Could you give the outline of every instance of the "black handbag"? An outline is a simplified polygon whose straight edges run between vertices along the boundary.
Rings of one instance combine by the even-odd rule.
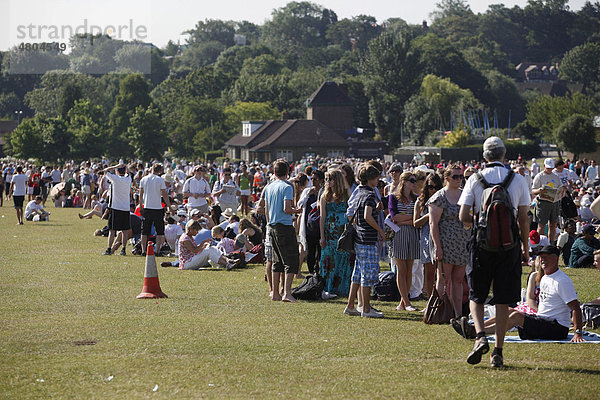
[[[344,230],[340,236],[337,243],[337,250],[346,252],[350,253],[354,253],[354,243],[355,231],[354,222],[356,215],[356,210],[354,215],[345,225]]]

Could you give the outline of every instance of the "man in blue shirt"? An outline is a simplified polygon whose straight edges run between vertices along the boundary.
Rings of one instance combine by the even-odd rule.
[[[302,213],[301,209],[295,208],[293,204],[293,186],[286,181],[289,173],[289,164],[284,160],[279,160],[274,163],[275,180],[266,187],[264,195],[267,219],[270,227],[270,234],[273,250],[272,284],[273,289],[272,300],[276,301],[297,302],[290,292],[294,276],[299,272],[299,257],[296,233],[294,228],[292,214]],[[282,297],[279,292],[279,284],[283,274],[284,280],[284,292]]]

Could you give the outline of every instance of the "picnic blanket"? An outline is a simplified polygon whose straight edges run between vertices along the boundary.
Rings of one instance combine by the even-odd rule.
[[[573,343],[569,341],[573,338],[573,333],[569,333],[568,337],[563,340],[544,340],[540,339],[536,340],[524,340],[520,339],[518,335],[507,335],[505,338],[505,343]],[[586,342],[579,342],[582,343],[591,343],[600,344],[600,335],[592,332],[584,331],[582,335]],[[488,342],[495,342],[495,336],[488,336]]]

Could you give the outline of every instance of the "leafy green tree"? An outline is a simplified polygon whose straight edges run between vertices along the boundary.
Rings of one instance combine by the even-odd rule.
[[[526,111],[526,103],[520,94],[513,80],[507,76],[495,70],[487,72],[486,76],[490,88],[491,100],[489,104],[490,108],[497,110],[498,120],[500,126],[508,126],[510,113],[511,126],[524,120]]]
[[[543,138],[550,143],[559,143],[560,141],[556,134],[557,128],[571,116],[575,114],[580,114],[585,116],[591,118],[597,110],[595,103],[591,97],[576,92],[575,94],[562,97],[552,97],[548,95],[540,96],[527,104],[527,121],[533,127],[539,130]]]
[[[329,26],[327,30],[326,37],[330,43],[338,45],[345,50],[350,50],[355,48],[365,50],[370,40],[380,34],[382,29],[377,23],[376,18],[368,15],[358,15],[350,19],[344,18]]]
[[[236,77],[238,76],[244,64],[245,60],[258,57],[258,56],[266,54],[272,54],[272,51],[267,46],[260,44],[256,44],[248,46],[233,46],[226,49],[220,53],[216,61],[215,68],[220,70],[227,74],[230,74]]]
[[[179,45],[178,45],[170,39],[167,44],[165,46],[163,50],[163,51],[166,57],[167,56],[173,57],[177,55],[180,49]]]
[[[5,119],[14,119],[15,117],[14,112],[18,110],[22,110],[22,104],[20,100],[14,92],[10,92],[6,93],[0,93],[0,118]]]
[[[73,139],[69,145],[70,152],[73,157],[78,160],[83,160],[91,158],[100,157],[107,153],[107,124],[103,108],[98,105],[93,105],[90,100],[77,100],[69,111],[67,116],[68,130]]]
[[[560,75],[562,79],[582,83],[586,91],[600,90],[600,44],[591,42],[583,45],[577,46],[572,49],[565,54],[560,64]]]
[[[432,133],[440,128],[440,118],[434,105],[432,99],[426,98],[420,94],[416,94],[407,101],[404,107],[405,120],[404,131],[408,142],[414,145],[425,145],[430,144],[433,137]]]
[[[225,116],[223,107],[217,102],[210,100],[193,99],[185,104],[181,113],[180,122],[176,128],[171,134],[172,152],[179,156],[189,156],[200,155],[213,148],[219,149],[228,138],[224,133],[223,124]]]
[[[329,26],[337,22],[337,16],[334,11],[322,7],[314,3],[304,1],[300,2],[292,1],[285,6],[273,11],[272,16],[272,20],[265,23],[263,27],[263,39],[269,45],[273,47],[293,52],[303,47],[319,47],[326,44],[326,33]]]
[[[82,98],[82,92],[78,85],[71,83],[67,83],[62,89],[61,94],[59,98],[59,115],[65,120],[69,111],[74,105],[76,101]]]
[[[383,138],[389,139],[395,145],[399,145],[404,104],[417,89],[420,82],[421,69],[419,50],[411,45],[411,39],[407,32],[386,32],[371,41],[360,66],[360,70],[364,80],[365,92],[369,98],[370,118]]]
[[[241,125],[242,121],[252,120],[257,121],[275,119],[279,118],[280,112],[269,103],[241,102],[236,102],[235,104],[225,107],[224,112],[225,120],[223,125],[229,137],[233,136],[241,131]]]
[[[221,52],[227,47],[218,41],[209,41],[205,42],[195,43],[185,48],[181,56],[176,59],[175,68],[178,69],[187,69],[191,71],[194,69],[212,64],[216,61]]]
[[[124,157],[133,155],[133,148],[130,146],[126,137],[126,133],[130,125],[130,120],[138,106],[146,108],[150,105],[151,101],[149,94],[149,85],[143,75],[139,74],[129,74],[120,83],[119,93],[116,97],[114,107],[109,116],[109,124],[110,132],[108,153],[113,156]]]
[[[69,145],[71,138],[64,120],[60,117],[56,118],[48,117],[43,114],[37,114],[34,118],[24,120],[11,134],[9,139],[10,143],[10,151],[15,157],[24,158],[34,158],[39,160],[52,162],[58,160],[64,160],[69,158]]]
[[[438,3],[436,3],[436,10],[432,12],[430,16],[431,16],[434,21],[447,18],[454,16],[462,17],[463,16],[472,15],[473,13],[467,1],[465,0],[442,0]]]
[[[455,148],[466,147],[469,143],[469,139],[470,139],[469,135],[465,130],[461,129],[455,129],[443,137],[441,141],[436,145],[439,147],[451,147]]]
[[[596,133],[590,117],[580,114],[573,114],[566,119],[556,130],[555,135],[566,150],[573,153],[576,160],[581,153],[591,153],[595,152],[597,148]]]
[[[156,108],[152,104],[146,108],[140,105],[136,108],[135,112],[130,120],[130,125],[127,131],[127,138],[131,147],[133,147],[135,156],[142,160],[147,160],[160,159],[167,148],[167,138],[163,128],[162,121]]]
[[[199,21],[194,28],[186,32],[190,34],[189,43],[198,43],[217,42],[226,47],[232,46],[234,44],[235,24],[233,21],[225,21],[219,20],[207,19],[204,21]]]
[[[261,32],[260,33],[261,28],[258,25],[248,21],[243,20],[235,23],[235,33],[241,35],[245,36],[246,40],[246,45],[253,45],[257,43],[259,39]]]
[[[151,71],[151,49],[141,44],[135,43],[124,45],[123,47],[116,51],[114,58],[117,65],[117,70],[127,72],[149,74]]]

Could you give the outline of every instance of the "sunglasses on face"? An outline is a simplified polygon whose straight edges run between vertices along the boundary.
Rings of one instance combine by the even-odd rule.
[[[411,178],[407,180],[409,182],[413,184],[414,184],[418,181],[414,178]]]
[[[461,174],[459,175],[452,175],[451,178],[455,180],[462,180],[464,177],[465,176]]]
[[[431,185],[431,184],[426,186],[428,189],[433,189],[438,190],[441,188],[435,185]]]

